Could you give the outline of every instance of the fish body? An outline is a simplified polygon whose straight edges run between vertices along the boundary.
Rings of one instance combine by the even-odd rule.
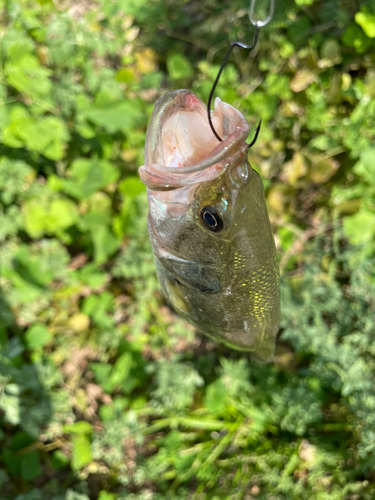
[[[250,128],[241,112],[216,98],[213,122],[224,141],[220,143],[214,136],[207,122],[206,107],[196,95],[185,89],[164,94],[157,102],[149,126],[146,140],[145,165],[139,168],[140,177],[147,187],[149,204],[148,229],[156,263],[157,274],[165,297],[177,311],[201,332],[234,348],[253,352],[261,359],[269,359],[274,349],[274,340],[278,330],[280,305],[279,272],[274,241],[267,212],[261,178],[248,164],[246,139]]]

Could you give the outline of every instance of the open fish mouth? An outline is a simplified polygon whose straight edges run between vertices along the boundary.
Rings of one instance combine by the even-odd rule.
[[[192,92],[188,90],[179,90],[162,95],[157,102],[149,126],[146,139],[145,166],[138,168],[141,179],[149,189],[157,191],[165,191],[213,179],[220,175],[227,165],[231,163],[247,149],[246,140],[249,130],[248,122],[239,111],[217,98],[212,118],[215,128],[223,138],[222,143],[214,136],[207,119],[207,109],[204,103]]]

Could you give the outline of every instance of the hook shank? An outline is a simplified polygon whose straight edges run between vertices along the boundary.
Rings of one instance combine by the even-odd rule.
[[[211,115],[211,105],[213,96],[217,85],[221,75],[225,67],[234,47],[238,46],[247,50],[253,50],[258,42],[260,28],[257,26],[254,35],[253,43],[251,45],[247,45],[243,43],[239,42],[232,42],[228,51],[222,63],[209,95],[207,107],[207,114],[209,123],[213,133],[218,140],[222,143],[222,140],[216,131],[213,125]]]
[[[270,8],[268,16],[263,20],[254,21],[254,15],[256,0],[251,0],[251,3],[249,11],[249,18],[255,29],[252,45],[247,45],[238,41],[232,42],[227,53],[224,58],[209,95],[207,106],[207,115],[209,124],[212,131],[216,138],[222,143],[222,139],[215,130],[212,120],[211,113],[211,105],[214,93],[222,73],[235,46],[248,50],[253,50],[257,44],[259,37],[260,28],[269,23],[273,16],[275,0],[270,0]],[[260,120],[256,130],[254,138],[248,146],[248,148],[252,147],[255,143],[258,137],[262,120]]]

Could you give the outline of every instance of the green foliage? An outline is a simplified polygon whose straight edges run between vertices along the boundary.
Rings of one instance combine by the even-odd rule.
[[[167,60],[167,66],[169,75],[172,80],[176,80],[184,78],[190,78],[193,74],[193,69],[188,59],[184,56],[180,54],[171,54]]]
[[[373,372],[375,347],[375,224],[375,84],[375,13],[372,1],[281,0],[272,23],[262,31],[255,61],[251,65],[246,52],[237,51],[221,77],[216,94],[242,111],[253,127],[262,116],[263,124],[259,139],[249,158],[264,180],[271,221],[274,226],[282,273],[282,321],[274,362],[260,366],[244,355],[200,337],[193,328],[170,311],[160,295],[147,233],[147,197],[135,170],[142,164],[147,123],[156,98],[168,89],[191,88],[206,101],[228,43],[236,38],[248,44],[252,36],[245,3],[194,0],[61,2],[18,0],[0,0],[0,395],[0,500],[183,500],[187,499],[368,500],[374,499],[375,433]]]
[[[34,323],[25,333],[25,341],[26,345],[29,350],[35,350],[40,347],[44,347],[51,342],[51,335],[45,325],[40,323]]]

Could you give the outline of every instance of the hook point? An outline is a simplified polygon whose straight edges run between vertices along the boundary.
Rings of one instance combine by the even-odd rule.
[[[255,144],[257,140],[259,135],[262,122],[262,118],[261,118],[257,126],[254,137],[250,144],[247,145],[248,149],[249,149]]]

